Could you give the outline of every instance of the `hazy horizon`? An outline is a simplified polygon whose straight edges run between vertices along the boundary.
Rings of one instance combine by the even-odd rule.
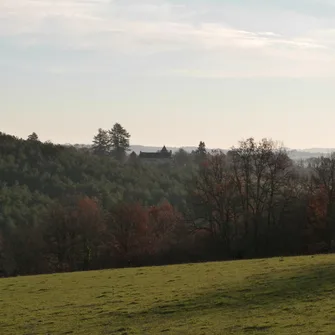
[[[111,128],[115,122],[120,122],[132,135],[131,142],[137,145],[182,147],[195,146],[202,140],[209,147],[228,148],[251,136],[258,140],[265,137],[280,141],[287,147],[297,149],[334,147],[335,100],[332,93],[335,81],[335,3],[329,0],[285,0],[280,2],[260,0],[59,0],[2,0],[0,4],[0,46],[1,50],[0,69],[0,89],[3,95],[0,101],[1,131],[24,138],[35,131],[43,141],[50,140],[56,143],[89,144],[99,128]]]

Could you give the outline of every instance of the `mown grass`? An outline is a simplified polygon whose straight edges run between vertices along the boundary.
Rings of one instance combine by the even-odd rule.
[[[5,279],[0,279],[0,334],[6,335],[19,334],[116,334],[120,335],[131,334],[268,334],[335,334],[335,256],[330,255],[229,262],[116,270]]]

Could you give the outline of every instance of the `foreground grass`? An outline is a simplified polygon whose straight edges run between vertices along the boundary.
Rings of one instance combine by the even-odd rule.
[[[0,334],[6,335],[17,334],[161,334],[305,334],[335,334],[335,256],[307,257],[215,263],[91,272],[6,279],[0,280]]]

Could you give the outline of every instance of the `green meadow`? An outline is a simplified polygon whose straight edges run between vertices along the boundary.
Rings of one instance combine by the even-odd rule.
[[[207,334],[335,334],[335,255],[314,256],[198,264],[145,268],[138,268],[13,278],[0,280],[0,335],[64,334],[190,334],[194,335]]]

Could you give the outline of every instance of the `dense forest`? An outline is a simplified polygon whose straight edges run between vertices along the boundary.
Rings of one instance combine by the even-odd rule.
[[[198,149],[190,154],[181,149],[172,156],[171,160],[152,163],[144,162],[137,156],[129,152],[130,134],[117,122],[108,132],[100,128],[89,149],[41,142],[35,132],[23,140],[0,132],[0,276],[11,276],[132,266],[155,265],[176,263],[326,252],[332,252],[335,229],[335,155],[309,159],[298,163],[289,158],[287,152],[274,141],[266,139],[257,142],[252,138],[242,141],[227,153],[219,151],[207,151],[204,142],[200,142]]]

